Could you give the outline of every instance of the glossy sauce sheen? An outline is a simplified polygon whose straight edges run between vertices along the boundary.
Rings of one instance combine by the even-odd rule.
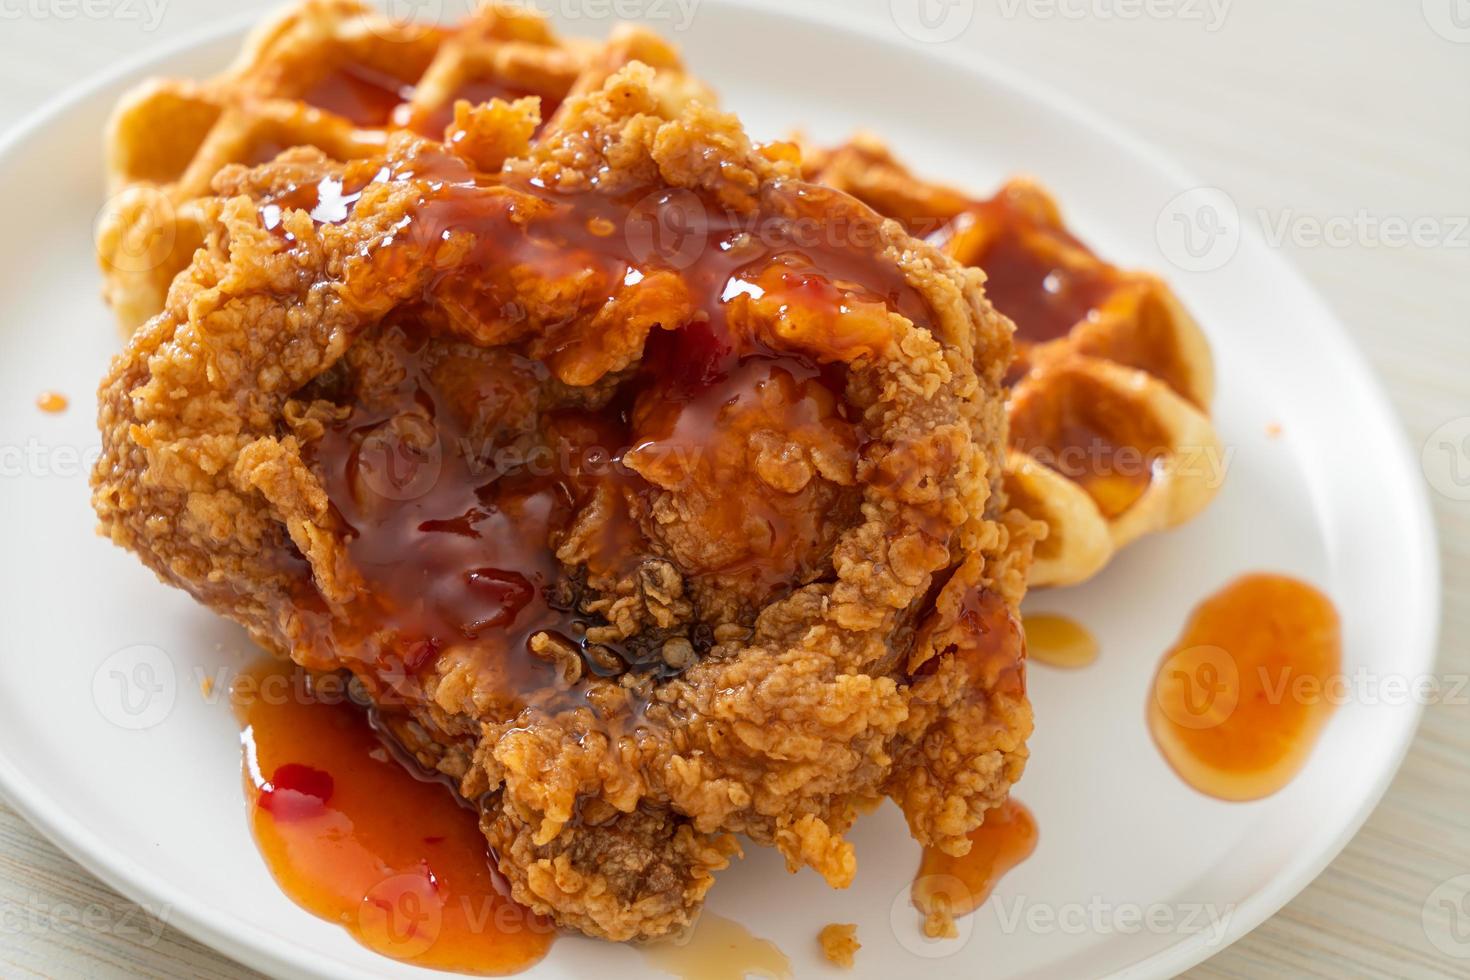
[[[1098,261],[1088,247],[1060,227],[1043,223],[1003,192],[990,199],[976,202],[930,235],[928,239],[968,265],[978,266],[987,273],[986,294],[996,308],[1015,323],[1016,356],[1006,380],[1012,386],[1032,370],[1031,348],[1069,336],[1075,328],[1093,318],[1120,286],[1116,270]],[[1067,394],[1047,409],[1012,407],[1012,443],[1078,483],[1096,503],[1105,517],[1116,519],[1141,499],[1152,481],[1152,468],[1135,460],[1157,455],[1155,434],[1141,432],[1133,405],[1124,405],[1121,419],[1112,399],[1097,400],[1090,392]],[[1120,438],[1144,437],[1140,445],[1128,445],[1131,456],[1121,455]],[[1066,389],[1077,383],[1068,378],[1060,387]]]
[[[956,645],[954,656],[969,666],[971,675],[981,689],[1022,697],[1026,691],[1026,647],[1023,629],[1016,617],[999,596],[991,592],[972,588],[962,597],[959,621],[963,641]]]
[[[349,62],[327,73],[300,97],[308,104],[343,117],[357,126],[373,128],[387,127],[408,129],[433,139],[442,139],[453,120],[455,102],[462,100],[475,104],[487,103],[496,98],[509,102],[531,95],[540,95],[542,122],[548,119],[561,102],[557,97],[507,85],[495,79],[468,79],[441,107],[415,109],[410,103],[415,98],[416,85],[387,72],[364,65]],[[260,162],[274,158],[273,153],[262,158]]]
[[[1057,242],[1090,256],[1083,244],[1057,228],[1038,229],[1033,219],[1002,195],[975,204],[929,237],[935,244],[963,252],[965,261],[986,270],[986,294],[996,308],[1015,322],[1018,353],[1023,359],[1029,347],[1064,337],[1091,314],[1115,287],[1112,279],[1098,270],[1073,268],[1048,258],[1044,251]],[[993,230],[978,252],[965,246],[964,238],[975,225]]]
[[[1306,761],[1333,709],[1333,684],[1341,680],[1341,635],[1338,615],[1330,599],[1310,585],[1281,575],[1254,574],[1241,577],[1201,603],[1193,612],[1182,633],[1159,667],[1148,704],[1148,727],[1168,762],[1187,783],[1204,793],[1228,800],[1252,800],[1275,793],[1290,782]]]
[[[357,406],[309,450],[349,531],[349,550],[368,581],[375,608],[361,610],[362,633],[339,645],[367,649],[359,640],[373,638],[376,674],[389,686],[407,685],[449,645],[474,645],[515,709],[522,692],[554,690],[547,663],[525,655],[529,639],[544,633],[576,643],[584,625],[554,592],[559,566],[551,544],[593,494],[617,501],[689,478],[720,489],[733,502],[727,519],[753,544],[750,555],[711,571],[748,577],[774,596],[808,571],[801,557],[821,550],[819,518],[755,478],[743,457],[725,460],[716,449],[720,436],[775,424],[854,466],[864,438],[844,399],[845,363],[887,338],[862,332],[893,309],[927,323],[928,308],[895,266],[861,249],[793,238],[793,219],[820,214],[832,191],[807,185],[778,188],[780,214],[733,215],[684,191],[560,193],[531,181],[511,182],[474,173],[456,157],[435,151],[413,164],[418,176],[434,180],[410,222],[366,259],[358,283],[391,281],[409,256],[435,255],[450,238],[469,243],[425,297],[431,316],[513,332],[525,314],[511,298],[511,274],[577,280],[588,306],[569,321],[545,327],[543,354],[536,360],[501,347],[512,360],[475,378],[447,381],[425,361],[425,345],[435,332],[405,321],[392,339],[408,372],[395,395],[370,409]],[[478,384],[543,385],[549,373],[576,380],[587,345],[602,342],[585,324],[611,296],[635,313],[647,297],[660,304],[670,291],[683,298],[681,319],[655,325],[641,360],[605,410],[564,409],[545,414],[533,447],[559,462],[544,472],[494,462],[496,446],[472,432]],[[267,227],[280,233],[283,207],[307,209],[318,222],[346,220],[366,183],[409,178],[367,168],[345,179],[297,189],[261,211]],[[648,551],[636,525],[616,505],[588,568],[619,573]],[[798,326],[803,340],[796,345],[750,309],[761,302]],[[855,489],[829,500],[829,509],[856,508]],[[754,519],[770,530],[763,540],[744,531]]]
[[[956,917],[970,914],[983,905],[1004,875],[1025,860],[1034,852],[1038,838],[1037,824],[1031,812],[1017,800],[1007,799],[1004,803],[988,812],[982,825],[969,835],[972,845],[969,854],[957,857],[926,847],[912,888],[914,904],[929,916],[932,924],[936,912]]]
[[[36,404],[39,409],[45,412],[54,414],[63,412],[67,409],[69,402],[65,395],[52,391],[46,391],[37,396]]]
[[[230,692],[242,725],[246,794],[251,826],[261,854],[283,891],[301,907],[348,930],[360,942],[377,953],[425,967],[486,975],[518,972],[540,959],[552,943],[553,927],[505,896],[474,811],[463,804],[443,781],[416,777],[393,755],[369,723],[366,713],[342,696],[342,685],[314,690],[286,667],[270,662],[240,676]]]
[[[1150,414],[1138,411],[1138,404],[1086,374],[1063,365],[1050,367],[1054,383],[1047,388],[1023,388],[1010,400],[1011,443],[1081,485],[1106,517],[1116,517],[1128,511],[1148,491],[1169,441],[1167,433]]]
[[[379,127],[387,125],[397,106],[413,98],[414,86],[391,74],[362,65],[349,63],[328,73],[301,97],[305,102],[343,117],[358,126]]]

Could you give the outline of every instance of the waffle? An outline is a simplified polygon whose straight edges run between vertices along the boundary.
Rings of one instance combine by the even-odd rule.
[[[1067,230],[1055,200],[1033,180],[1013,178],[988,200],[975,200],[958,191],[914,177],[875,137],[863,135],[834,150],[805,149],[807,175],[854,195],[933,242],[961,263],[985,269],[990,300],[1016,323],[1017,357],[1009,378],[1010,447],[1005,483],[1012,502],[1049,526],[1049,537],[1039,545],[1031,574],[1032,586],[1076,584],[1099,572],[1118,549],[1144,535],[1189,521],[1209,503],[1221,482],[1224,454],[1208,415],[1213,387],[1212,357],[1199,327],[1162,280],[1152,274],[1121,269],[1101,259]]]
[[[1052,529],[1035,556],[1032,585],[1081,582],[1102,568],[1118,548],[1144,534],[1184,522],[1203,509],[1219,484],[1220,446],[1206,415],[1212,385],[1209,351],[1196,325],[1161,279],[1108,265],[1067,232],[1053,199],[1032,181],[1014,180],[986,202],[912,176],[874,138],[861,137],[834,151],[805,150],[808,175],[850,193],[936,242],[961,262],[988,270],[990,298],[1019,325],[1010,404],[1012,438],[1005,483],[1012,498]],[[357,0],[307,0],[253,31],[236,63],[210,81],[154,80],[124,97],[110,122],[107,156],[111,198],[99,221],[97,241],[108,301],[125,336],[161,310],[169,285],[203,242],[215,176],[229,164],[260,164],[291,148],[309,145],[340,161],[380,155],[390,132],[406,129],[439,138],[453,120],[456,102],[537,97],[548,120],[569,94],[598,87],[614,70],[633,59],[673,72],[680,64],[674,50],[649,32],[621,28],[606,45],[557,38],[539,15],[513,7],[487,6],[450,28],[389,20]],[[684,97],[708,90],[683,73]]]
[[[312,146],[341,161],[381,154],[389,131],[406,128],[440,139],[453,119],[455,103],[538,96],[545,120],[572,91],[597,87],[614,69],[635,58],[660,69],[678,64],[673,50],[651,33],[623,28],[605,46],[555,37],[539,15],[512,7],[489,5],[455,27],[390,21],[356,0],[309,0],[257,28],[234,65],[206,82],[166,79],[151,81],[124,97],[109,124],[107,158],[111,198],[98,223],[97,246],[105,277],[104,294],[126,335],[161,309],[169,284],[201,245],[212,180],[226,164],[262,164],[290,147]]]

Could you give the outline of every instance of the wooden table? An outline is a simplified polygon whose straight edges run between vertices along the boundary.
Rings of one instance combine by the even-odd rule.
[[[1084,98],[1231,195],[1247,219],[1289,231],[1281,245],[1345,320],[1385,381],[1416,451],[1444,423],[1470,416],[1470,234],[1461,225],[1470,212],[1470,30],[1450,18],[1457,0],[1344,3],[1327,0],[1160,0],[1150,5],[1114,0],[980,0],[967,31],[955,41]],[[1196,977],[1323,976],[1466,977],[1470,963],[1441,953],[1425,932],[1470,934],[1470,908],[1453,924],[1444,910],[1423,912],[1435,885],[1470,871],[1470,709],[1463,691],[1457,703],[1431,705],[1405,766],[1366,827],[1322,876],[1274,918],[1194,971]],[[175,932],[126,914],[129,904],[62,855],[0,804],[0,973],[7,977],[242,977],[254,975]],[[69,0],[0,0],[0,126],[7,126],[78,78],[247,6],[237,0],[110,0],[87,8]],[[1442,545],[1446,598],[1439,674],[1448,681],[1470,672],[1470,504],[1431,488]],[[1429,485],[1454,489],[1448,453],[1431,453],[1425,470]],[[1391,229],[1422,218],[1431,240],[1397,246]],[[888,23],[889,0],[847,0],[846,7]],[[106,930],[82,929],[83,913],[99,911]]]

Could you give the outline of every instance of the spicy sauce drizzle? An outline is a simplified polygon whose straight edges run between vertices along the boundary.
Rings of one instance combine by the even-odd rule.
[[[1188,784],[1209,795],[1232,801],[1256,800],[1282,789],[1304,765],[1332,711],[1329,686],[1341,673],[1341,633],[1338,615],[1330,599],[1312,586],[1282,575],[1252,574],[1237,579],[1199,605],[1158,669],[1147,708],[1148,726],[1165,759]]]
[[[854,467],[866,437],[845,399],[847,362],[887,342],[889,309],[926,324],[929,307],[894,263],[858,247],[873,229],[831,230],[820,223],[835,191],[780,182],[755,214],[738,214],[686,191],[562,192],[531,179],[479,173],[455,155],[427,147],[394,170],[375,163],[351,164],[344,177],[284,190],[260,209],[266,228],[291,240],[281,215],[286,208],[305,210],[319,224],[345,221],[372,183],[419,179],[424,196],[388,239],[366,246],[346,269],[345,301],[377,304],[417,269],[440,268],[418,297],[405,295],[380,342],[405,369],[402,383],[367,406],[352,388],[302,393],[338,406],[307,455],[320,473],[372,602],[351,614],[359,628],[322,627],[386,686],[405,688],[449,646],[474,647],[477,662],[504,678],[498,690],[518,710],[523,692],[576,688],[565,659],[525,656],[529,644],[578,647],[587,623],[575,613],[554,547],[589,501],[603,501],[601,540],[579,557],[590,573],[624,574],[649,550],[622,501],[694,480],[711,499],[730,498],[742,548],[704,568],[683,560],[689,573],[741,578],[770,597],[817,574],[837,514],[858,514],[855,488],[819,482],[820,506],[758,480],[740,453],[722,454],[721,439],[772,425],[815,447],[837,468]],[[624,344],[638,359],[602,404],[545,408],[534,403],[550,380],[575,387],[598,383],[607,371],[608,344]],[[479,353],[501,359],[492,365],[446,365],[445,348],[456,335],[506,338]],[[514,300],[526,277],[556,284],[546,314]],[[529,430],[482,414],[517,401],[531,402]],[[644,316],[645,343],[596,326],[604,312],[625,326]],[[542,453],[554,463],[538,474],[524,463]],[[704,517],[713,539],[723,517],[713,510]],[[515,448],[518,462],[501,466],[497,453]]]
[[[552,943],[554,926],[510,900],[493,863],[475,813],[441,780],[415,776],[371,726],[366,713],[348,700],[338,677],[318,689],[286,666],[270,662],[238,676],[230,694],[241,722],[246,796],[250,824],[264,861],[284,892],[301,907],[346,929],[359,942],[378,953],[421,966],[483,975],[519,972],[541,958]]]
[[[1009,799],[987,813],[983,824],[969,835],[971,850],[964,856],[952,856],[932,847],[926,847],[911,890],[913,903],[925,916],[924,932],[932,938],[954,938],[953,919],[973,913],[987,900],[1002,877],[1034,853],[1039,836],[1035,818],[1025,806],[1013,798]]]

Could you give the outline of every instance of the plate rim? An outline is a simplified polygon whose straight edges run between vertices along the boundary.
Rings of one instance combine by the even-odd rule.
[[[38,832],[113,889],[143,907],[161,902],[169,911],[166,924],[251,968],[328,978],[343,976],[343,966],[297,940],[284,939],[232,918],[210,906],[196,906],[161,875],[107,847],[90,828],[63,809],[10,759],[7,747],[0,744],[0,786],[4,799]],[[1285,256],[1267,246],[1258,230],[1246,224],[1241,236],[1281,277],[1290,279],[1322,313],[1312,330],[1332,336],[1347,377],[1368,410],[1389,424],[1393,453],[1386,467],[1400,479],[1406,479],[1403,516],[1410,539],[1405,553],[1418,556],[1417,575],[1427,584],[1414,615],[1406,617],[1415,635],[1403,646],[1430,670],[1437,663],[1443,592],[1437,532],[1426,486],[1411,477],[1417,471],[1399,414],[1350,331],[1321,293]],[[882,30],[878,17],[842,18],[839,10],[806,2],[794,6],[771,0],[700,0],[720,9],[750,10],[925,55],[1045,107],[1061,119],[1145,161],[1182,187],[1209,187],[1162,150],[1083,102],[1024,73],[993,61],[982,52],[945,45],[923,45]],[[1399,772],[1421,724],[1424,705],[1413,702],[1399,709],[1394,746],[1379,774],[1329,844],[1292,861],[1235,907],[1223,938],[1213,943],[1205,933],[1189,935],[1108,974],[1118,978],[1170,977],[1213,956],[1259,926],[1315,880],[1358,833]],[[242,36],[272,11],[248,11],[187,31],[167,42],[150,46],[70,86],[27,113],[0,134],[0,172],[26,146],[78,104],[154,66],[230,36]]]

